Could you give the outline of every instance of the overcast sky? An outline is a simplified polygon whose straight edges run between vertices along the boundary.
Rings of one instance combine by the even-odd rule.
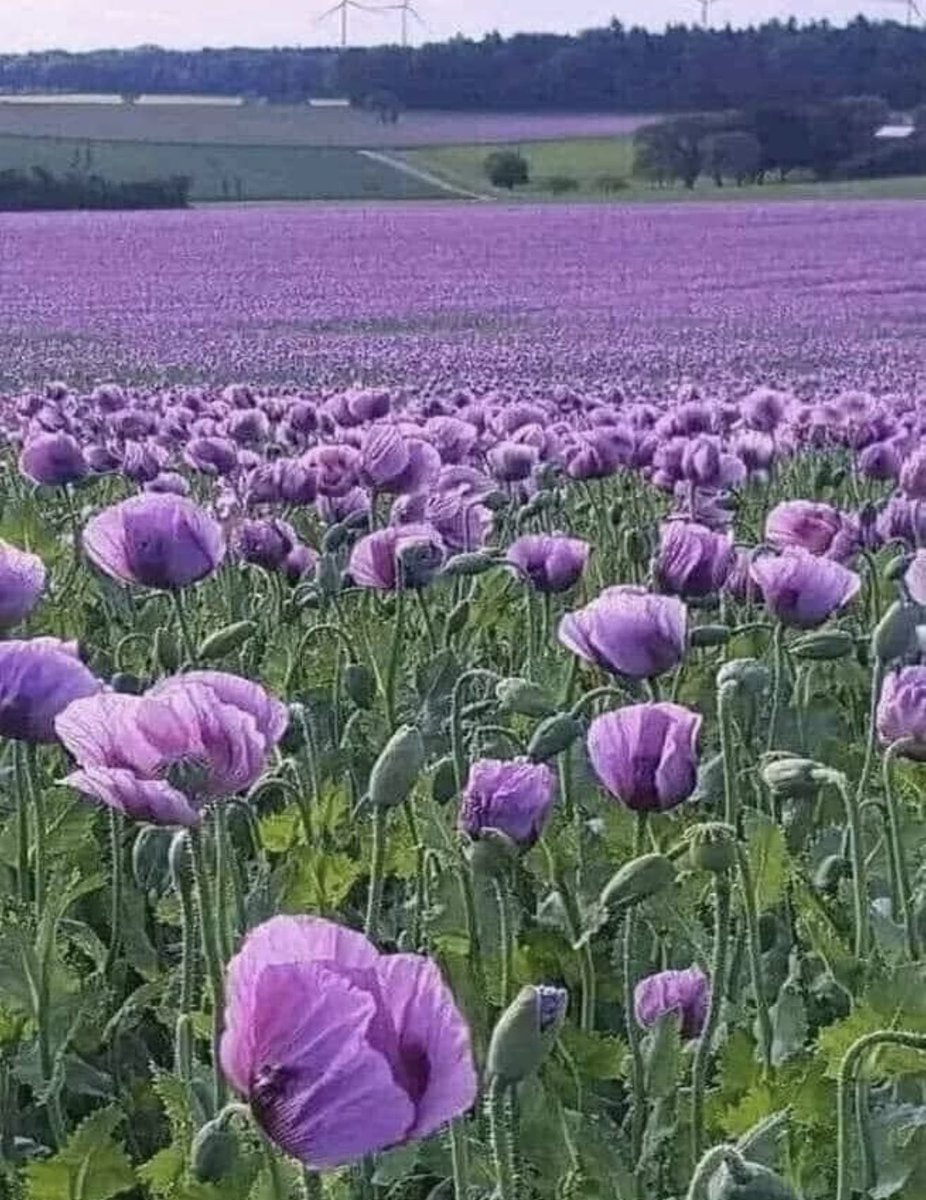
[[[338,35],[338,20],[315,21],[326,6],[325,0],[127,0],[16,0],[3,6],[0,21],[0,52],[50,48],[81,49],[151,43],[184,48],[212,45],[334,44]],[[416,38],[442,39],[460,33],[475,37],[495,28],[505,34],[523,30],[571,31],[606,24],[613,15],[627,24],[644,24],[657,30],[667,23],[696,20],[700,12],[699,0],[651,0],[643,6],[606,0],[413,0],[427,26],[415,31]],[[840,24],[861,10],[870,16],[904,16],[903,0],[802,0],[797,8],[786,0],[713,0],[712,23],[743,25],[775,17],[828,18]],[[375,14],[354,9],[350,13],[350,41],[357,45],[398,39],[399,15],[395,12]]]

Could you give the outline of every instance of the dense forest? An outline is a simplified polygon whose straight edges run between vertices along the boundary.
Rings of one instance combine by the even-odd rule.
[[[182,92],[244,95],[276,101],[298,101],[313,95],[348,95],[355,100],[389,92],[408,108],[673,112],[752,108],[766,104],[818,101],[849,95],[880,95],[894,108],[907,109],[926,101],[926,29],[859,17],[844,28],[825,23],[772,22],[756,28],[708,30],[678,26],[659,33],[613,24],[574,36],[524,34],[505,39],[495,33],[477,41],[462,38],[411,48],[392,46],[339,51],[315,49],[215,49],[184,53],[152,47],[73,54],[58,51],[0,57],[0,90],[47,90],[133,93]]]

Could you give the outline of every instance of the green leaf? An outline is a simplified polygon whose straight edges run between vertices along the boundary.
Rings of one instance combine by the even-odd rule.
[[[280,900],[282,910],[289,913],[320,912],[333,912],[340,906],[365,869],[362,863],[342,852],[331,851],[314,846],[300,846],[292,849],[283,864]]]
[[[301,826],[301,819],[298,809],[295,805],[291,805],[281,811],[269,814],[261,818],[259,823],[261,840],[265,850],[271,853],[285,853],[297,842]]]
[[[755,815],[747,823],[747,851],[754,884],[757,906],[760,913],[774,908],[781,902],[788,873],[788,858],[784,834],[777,824],[764,815]]]
[[[122,1146],[113,1140],[114,1131],[124,1119],[124,1114],[114,1106],[97,1110],[77,1128],[61,1151],[47,1161],[32,1163],[26,1170],[28,1200],[108,1200],[135,1186],[135,1174]]]
[[[783,984],[776,1001],[770,1008],[770,1017],[773,1031],[772,1048],[772,1060],[775,1066],[779,1066],[791,1058],[803,1053],[808,1029],[806,1007],[800,992],[789,980]]]
[[[583,1079],[600,1080],[617,1080],[624,1074],[627,1051],[625,1044],[620,1038],[597,1032],[584,1032],[573,1026],[565,1026],[560,1036],[561,1041]]]
[[[138,1168],[137,1173],[140,1180],[158,1197],[171,1197],[176,1185],[182,1177],[185,1169],[185,1155],[182,1147],[175,1143],[160,1151]]]

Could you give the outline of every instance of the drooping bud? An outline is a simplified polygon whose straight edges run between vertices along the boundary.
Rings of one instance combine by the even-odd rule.
[[[416,727],[407,725],[399,728],[389,740],[377,759],[370,774],[368,788],[369,801],[374,808],[391,808],[402,804],[409,796],[422,771],[425,758],[425,749],[421,733]]]
[[[841,855],[833,854],[824,858],[816,869],[813,879],[814,885],[817,890],[828,893],[835,892],[841,880],[851,875],[851,866],[848,860]]]
[[[599,903],[608,910],[622,910],[642,901],[671,885],[676,876],[676,870],[670,858],[658,853],[649,853],[638,857],[623,865],[612,877],[600,894]]]
[[[190,1153],[192,1172],[199,1183],[219,1183],[230,1176],[236,1165],[237,1151],[237,1140],[233,1130],[229,1126],[221,1113],[218,1117],[202,1126],[193,1140]]]
[[[486,1066],[487,1077],[505,1086],[515,1085],[535,1072],[551,1049],[564,1018],[568,1002],[568,994],[565,989],[541,985],[526,985],[519,993],[500,1018],[493,1031],[489,1047]]]
[[[811,661],[833,661],[844,658],[851,654],[855,646],[854,638],[848,631],[836,629],[824,630],[810,633],[796,639],[789,647],[790,654],[798,660]]]
[[[228,625],[205,638],[200,644],[197,650],[197,656],[200,660],[207,661],[220,659],[239,650],[257,631],[257,624],[250,620],[243,620]]]
[[[442,568],[441,574],[448,577],[471,577],[481,575],[499,564],[497,559],[482,551],[460,553],[450,558]]]
[[[112,677],[110,681],[110,685],[115,692],[128,695],[140,695],[144,690],[144,684],[136,675],[124,672],[117,672]]]
[[[342,588],[342,572],[334,555],[330,553],[323,553],[318,560],[315,575],[315,584],[318,591],[322,596],[330,598],[338,595]]]
[[[450,802],[457,793],[455,765],[452,756],[446,756],[437,763],[432,776],[431,789],[431,795],[436,804],[443,805]]]
[[[721,665],[717,674],[717,689],[727,686],[734,686],[743,694],[753,697],[760,697],[769,689],[771,682],[771,673],[766,665],[753,658],[732,659]]]
[[[690,635],[690,645],[694,648],[705,648],[725,645],[730,639],[731,631],[727,626],[720,624],[708,624],[693,628]]]
[[[546,718],[536,729],[528,745],[528,756],[535,762],[543,762],[568,749],[584,732],[583,722],[569,713],[562,713]]]
[[[710,1200],[798,1200],[796,1193],[778,1174],[759,1164],[731,1158],[715,1175],[708,1189]]]
[[[398,546],[396,554],[397,577],[402,587],[412,589],[422,589],[428,585],[441,568],[443,553],[441,547],[430,541],[409,540],[406,544]]]
[[[798,756],[785,756],[766,758],[760,769],[761,778],[767,787],[778,797],[784,799],[800,799],[814,797],[822,785],[832,782],[837,773],[820,763]]]
[[[923,610],[918,606],[895,601],[888,609],[872,633],[871,645],[873,654],[876,660],[884,666],[917,650],[917,626],[923,622]]]
[[[372,671],[365,663],[348,663],[344,669],[342,677],[346,694],[358,708],[366,710],[370,709],[374,703],[376,692],[376,681]]]
[[[516,677],[509,677],[499,681],[495,690],[500,709],[504,712],[533,717],[547,717],[556,713],[556,705],[543,688],[527,679]]]

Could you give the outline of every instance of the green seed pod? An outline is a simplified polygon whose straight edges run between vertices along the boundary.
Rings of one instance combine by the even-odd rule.
[[[836,854],[825,857],[815,871],[813,880],[815,888],[820,891],[830,893],[835,892],[840,881],[851,874],[851,866],[847,859]]]
[[[923,613],[921,607],[896,600],[888,609],[872,633],[871,645],[874,658],[882,664],[888,664],[917,650],[917,626],[923,623]]]
[[[689,835],[690,843],[689,857],[693,868],[719,874],[732,870],[736,863],[736,848],[734,831],[727,826],[716,822],[706,822],[692,828]]]
[[[801,799],[814,797],[825,780],[819,763],[807,759],[789,756],[770,759],[761,766],[760,775],[766,786],[777,796],[784,799]]]
[[[432,776],[431,791],[431,797],[437,804],[442,805],[449,803],[455,796],[457,791],[456,784],[456,775],[454,762],[452,756],[446,756],[437,763]]]
[[[533,762],[544,762],[567,750],[583,733],[583,723],[569,713],[561,713],[545,719],[536,729],[528,745],[528,755]]]
[[[732,1161],[723,1165],[715,1175],[708,1189],[710,1200],[798,1200],[796,1193],[773,1171],[756,1163]]]
[[[486,1063],[486,1073],[489,1080],[496,1080],[504,1086],[516,1085],[537,1070],[551,1049],[564,1018],[569,997],[564,989],[543,986],[527,985],[518,994],[499,1019],[492,1033]]]
[[[725,645],[729,640],[731,632],[727,626],[719,624],[709,624],[695,627],[690,633],[690,645],[694,648],[704,648]]]
[[[449,577],[469,577],[481,575],[491,569],[498,564],[498,560],[483,552],[466,552],[457,554],[449,559],[442,568],[441,575]]]
[[[516,677],[509,677],[498,681],[495,690],[500,709],[504,712],[532,717],[549,717],[556,713],[556,705],[543,688],[527,679]]]
[[[145,892],[164,890],[170,878],[168,857],[174,833],[171,829],[158,826],[142,826],[136,835],[132,850],[132,865],[133,877],[139,889]]]
[[[201,1183],[218,1183],[230,1177],[235,1167],[237,1155],[237,1140],[233,1131],[228,1126],[221,1115],[203,1126],[194,1137],[190,1151],[192,1172],[197,1181]]]
[[[376,681],[372,671],[365,663],[349,663],[344,669],[342,677],[346,694],[358,708],[369,710],[373,705],[376,694]]]
[[[451,638],[462,630],[468,622],[470,613],[470,602],[466,599],[462,599],[449,613],[445,623],[445,638]]]
[[[178,640],[175,634],[169,629],[162,626],[156,629],[153,644],[153,660],[157,670],[165,674],[172,674],[177,672],[181,665],[182,657]]]
[[[222,658],[242,648],[247,641],[257,630],[257,625],[254,621],[243,620],[228,625],[205,638],[200,644],[197,650],[197,656],[200,660],[209,661]]]
[[[854,639],[848,631],[834,629],[819,631],[807,634],[795,640],[789,648],[792,656],[800,660],[811,661],[834,661],[848,656],[853,651],[855,644]]]
[[[621,867],[604,887],[599,898],[599,902],[605,909],[626,908],[642,901],[671,885],[676,877],[676,870],[671,860],[660,853],[647,853],[632,860]]]
[[[135,675],[123,672],[117,672],[112,677],[110,681],[111,686],[115,692],[122,694],[133,695],[140,695],[144,690],[144,686],[142,681]]]
[[[370,803],[377,808],[390,808],[402,804],[409,796],[422,771],[425,758],[425,749],[421,733],[416,727],[407,725],[399,728],[386,744],[373,766],[369,779],[368,792]]]

